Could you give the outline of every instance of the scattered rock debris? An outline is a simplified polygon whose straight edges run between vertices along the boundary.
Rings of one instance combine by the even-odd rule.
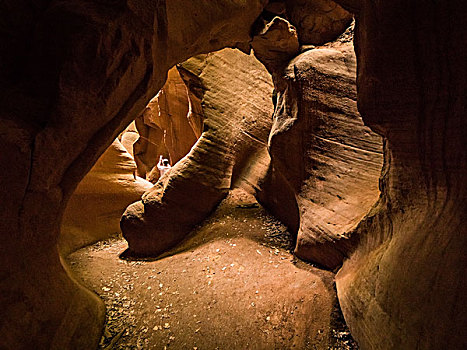
[[[337,301],[333,287],[333,274],[296,260],[292,254],[292,237],[285,227],[258,206],[248,197],[233,194],[226,199],[215,213],[195,230],[194,234],[164,258],[153,261],[132,261],[119,259],[118,255],[128,247],[120,235],[77,251],[67,258],[73,272],[90,289],[95,291],[104,301],[107,311],[107,318],[99,349],[212,349],[283,348],[352,350],[357,349],[335,306]]]

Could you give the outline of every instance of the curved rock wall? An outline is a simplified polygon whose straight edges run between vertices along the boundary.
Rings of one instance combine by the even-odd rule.
[[[181,0],[161,1],[134,0],[130,1],[52,1],[35,2],[4,1],[0,3],[1,30],[0,67],[0,143],[2,147],[1,168],[15,170],[15,176],[2,172],[0,179],[1,188],[10,190],[0,192],[0,231],[4,238],[0,258],[1,294],[0,347],[19,349],[90,349],[96,346],[104,317],[102,302],[71,279],[61,264],[56,245],[60,229],[60,222],[68,200],[76,186],[119,133],[139,114],[164,83],[168,69],[177,63],[197,54],[216,50],[249,40],[250,27],[261,12],[266,1]]]
[[[205,118],[204,132],[189,154],[176,164],[154,187],[143,196],[142,200],[129,206],[122,218],[121,225],[122,231],[129,244],[127,254],[141,256],[156,256],[166,251],[186,237],[194,226],[204,220],[207,216],[237,183],[248,182],[251,189],[262,176],[257,173],[265,170],[264,162],[269,160],[265,153],[268,134],[271,126],[272,102],[272,81],[264,67],[252,56],[246,55],[237,50],[226,49],[217,53],[195,57],[181,64],[179,68],[190,90],[202,89],[200,96]],[[257,163],[260,165],[257,169],[253,166]]]
[[[134,160],[134,153],[133,146],[140,136],[136,127],[136,125],[134,121],[128,125],[128,126],[118,137],[118,139],[125,149],[130,155]]]
[[[199,100],[190,98],[189,92],[176,67],[169,70],[167,80],[164,86],[150,102],[144,111],[136,120],[136,126],[140,137],[133,145],[135,157],[138,166],[137,175],[154,183],[159,179],[160,173],[156,166],[161,154],[173,165],[188,153],[201,134],[204,116],[198,112],[202,110]]]
[[[356,61],[350,35],[343,35],[331,45],[306,51],[291,60],[299,51],[299,33],[286,19],[276,17],[253,38],[252,44],[255,54],[272,74],[277,95],[273,126],[269,139],[269,151],[273,161],[257,195],[258,200],[286,224],[297,236],[295,253],[302,258],[332,269],[339,266],[358,241],[357,234],[350,238],[350,233],[368,212],[379,196],[378,181],[382,164],[382,139],[365,126],[357,110],[356,95]]]
[[[117,138],[102,155],[90,171],[80,183],[70,199],[64,214],[58,245],[62,257],[82,247],[107,238],[116,233],[120,232],[119,223],[121,216],[128,205],[140,199],[144,192],[152,187],[151,183],[135,176],[136,165],[133,159]]]
[[[249,41],[250,28],[261,12],[266,1],[183,0],[159,1],[51,1],[36,2],[1,1],[0,92],[0,165],[5,170],[0,176],[0,196],[0,231],[3,236],[0,260],[0,310],[0,347],[19,349],[88,349],[96,346],[104,316],[102,303],[70,278],[62,266],[56,246],[62,214],[75,187],[121,130],[140,113],[164,83],[167,70],[175,64],[201,52],[207,52]],[[339,4],[357,14],[356,48],[358,67],[358,104],[365,123],[385,137],[385,165],[381,182],[382,198],[356,230],[362,238],[352,257],[345,262],[337,277],[338,294],[344,314],[353,334],[363,349],[465,349],[465,267],[467,146],[466,106],[467,56],[466,47],[467,9],[463,0],[453,0],[448,2],[413,0],[404,1],[336,0]]]
[[[416,1],[387,4],[342,0],[340,4],[357,14],[356,48],[359,67],[358,83],[359,105],[365,123],[386,138],[384,150],[384,167],[380,181],[381,197],[362,220],[365,210],[349,218],[358,206],[369,209],[377,190],[367,191],[363,183],[369,169],[374,181],[379,161],[376,148],[367,142],[357,167],[347,156],[343,167],[338,167],[338,158],[315,157],[324,151],[329,155],[339,155],[338,147],[325,149],[326,136],[334,134],[338,143],[342,140],[353,147],[369,136],[362,126],[339,129],[330,128],[320,113],[330,109],[330,115],[349,114],[335,102],[335,95],[354,100],[354,93],[342,76],[337,84],[329,85],[329,78],[339,71],[337,62],[348,67],[353,60],[339,54],[333,57],[321,49],[312,50],[309,54],[314,60],[295,59],[303,66],[291,66],[284,85],[277,63],[284,56],[271,50],[259,50],[259,56],[272,72],[279,93],[275,124],[271,138],[271,152],[274,166],[270,172],[261,199],[280,217],[292,227],[300,226],[296,254],[333,268],[353,252],[337,276],[338,295],[346,320],[355,338],[363,349],[465,348],[464,332],[466,303],[460,296],[465,286],[465,228],[465,186],[461,185],[466,175],[465,99],[466,55],[458,29],[465,26],[465,11],[460,3],[422,5]],[[288,187],[283,185],[285,180],[305,178],[307,160],[294,162],[289,149],[300,149],[308,138],[288,137],[300,122],[301,105],[307,104],[306,112],[315,115],[317,123],[302,128],[325,136],[308,155],[314,164],[303,187],[300,181]],[[348,202],[348,196],[341,196],[334,177],[342,174],[342,168],[348,185],[341,189],[356,200]],[[289,193],[287,209],[276,196],[268,195],[274,187]],[[290,209],[295,191],[303,191],[297,209],[300,215]],[[355,240],[337,239],[347,231]],[[324,67],[335,71],[323,74]],[[328,129],[320,129],[320,125],[327,125]],[[318,96],[324,87],[326,93]]]
[[[365,123],[385,137],[385,164],[381,182],[382,197],[369,216],[356,228],[362,240],[351,258],[345,262],[337,277],[338,296],[344,315],[353,335],[363,349],[460,349],[466,347],[467,303],[463,296],[466,286],[465,269],[467,265],[465,250],[467,233],[466,224],[467,214],[467,146],[466,90],[467,80],[467,10],[463,1],[452,1],[448,3],[417,1],[376,2],[363,0],[359,1],[339,1],[355,9],[357,16],[355,43],[359,69],[358,80],[358,104]]]
[[[332,47],[318,48],[304,52],[292,60],[280,76],[278,99],[274,116],[274,124],[269,141],[269,146],[274,168],[284,176],[295,196],[298,209],[298,222],[293,222],[293,217],[285,217],[284,221],[298,228],[297,242],[295,252],[300,258],[318,263],[332,269],[340,265],[358,239],[349,235],[379,198],[378,180],[382,166],[382,139],[365,126],[357,110],[356,97],[356,64],[352,43],[341,44],[337,43]],[[283,217],[289,208],[284,208],[280,200],[271,208]],[[274,190],[269,189],[266,202],[270,202],[275,194]]]

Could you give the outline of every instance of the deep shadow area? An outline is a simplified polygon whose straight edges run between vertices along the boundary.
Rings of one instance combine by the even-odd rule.
[[[356,349],[339,311],[334,285],[334,274],[296,260],[291,253],[291,238],[286,229],[255,202],[253,197],[240,190],[234,190],[208,219],[196,229],[190,237],[165,257],[155,261],[127,261],[118,259],[118,255],[127,245],[119,236],[83,249],[69,256],[70,267],[86,286],[97,293],[105,301],[107,308],[107,319],[101,348],[108,348],[110,343],[115,349],[161,349],[165,347],[173,349],[212,349],[216,348],[243,349],[291,348],[312,349]]]
[[[359,239],[336,260],[346,259],[335,277],[339,303],[350,330],[362,349],[381,350],[406,349],[465,349],[466,345],[467,299],[462,297],[466,288],[467,204],[467,94],[467,8],[464,1],[401,1],[335,0],[345,8],[329,12],[328,0],[286,0],[279,9],[275,0],[189,0],[153,1],[141,0],[117,1],[4,1],[0,2],[0,152],[0,189],[0,234],[3,238],[0,259],[0,349],[93,349],[98,345],[105,319],[104,302],[73,279],[63,265],[57,244],[64,211],[74,191],[107,147],[142,110],[164,84],[168,69],[190,57],[228,47],[263,49],[263,59],[276,73],[304,48],[324,44],[328,39],[314,43],[316,34],[333,32],[340,18],[356,17],[354,44],[356,53],[358,96],[343,95],[358,100],[358,110],[365,125],[384,138],[382,174],[379,179],[380,196],[376,204],[357,222],[350,235]],[[217,240],[151,264],[170,268],[156,286],[165,286],[183,273],[183,258],[199,267],[193,275],[209,284],[206,261],[201,258],[219,256],[216,275],[241,267],[227,255],[215,254],[242,246],[249,252],[241,284],[213,283],[208,288],[232,288],[243,303],[224,304],[216,316],[216,322],[236,331],[237,308],[251,312],[237,324],[243,325],[239,332],[225,337],[241,348],[252,348],[247,341],[255,334],[258,346],[273,347],[282,340],[305,347],[310,334],[316,342],[329,338],[316,323],[331,314],[333,300],[318,300],[322,290],[329,290],[322,278],[273,260],[276,251],[244,237],[236,237],[237,243]],[[303,297],[308,324],[288,323],[292,310],[273,309],[271,315],[257,309],[255,284],[248,290],[248,278],[257,282],[261,276],[270,282],[268,292],[273,305],[278,305],[278,295],[285,295],[293,306]],[[286,89],[276,105],[290,110],[293,118],[300,104],[295,97],[304,96],[299,90],[289,90],[300,77],[293,68]],[[209,209],[199,215],[203,220],[224,197],[232,182],[217,183],[225,192],[212,194]],[[265,322],[280,331],[275,337],[250,331]],[[179,211],[158,211],[162,218],[182,218],[192,212],[183,208]],[[205,320],[204,342],[218,334],[219,328]],[[275,139],[290,127],[288,114],[279,120]],[[321,186],[329,177],[319,173],[309,184]],[[250,36],[253,23],[265,23],[260,35]],[[290,22],[283,18],[269,23],[267,13],[286,14]],[[132,292],[145,297],[146,285],[135,283]],[[186,287],[180,300],[189,304],[194,291]],[[284,136],[275,148],[286,151],[291,139]],[[143,329],[147,315],[136,319],[135,329]],[[317,145],[340,146],[338,141],[328,138]],[[295,278],[275,278],[283,268]],[[142,249],[155,242],[152,238],[138,242]],[[325,52],[312,49],[310,55],[324,59]],[[188,207],[197,208],[202,201],[195,196]],[[327,201],[332,214],[345,212]],[[176,331],[175,325],[164,321],[161,328]],[[333,200],[343,204],[346,197],[337,192]],[[150,265],[136,262],[128,266],[137,269]],[[126,263],[117,261],[119,277]],[[316,3],[325,15],[316,18]],[[306,237],[313,227],[301,225]],[[192,217],[187,229],[201,222]],[[332,239],[323,246],[335,251]],[[100,277],[101,270],[93,266],[90,271]],[[96,254],[82,261],[99,261]],[[157,239],[168,237],[165,227]],[[185,194],[190,189],[173,184]],[[142,231],[137,226],[133,232],[137,238]],[[347,239],[345,228],[338,236]],[[212,188],[213,181],[206,181],[206,188]],[[115,248],[114,258],[124,247]],[[321,227],[334,226],[329,220]],[[291,99],[286,98],[286,91],[292,92]],[[127,288],[132,279],[122,282]],[[350,152],[356,147],[343,147]],[[157,209],[157,199],[151,209]]]

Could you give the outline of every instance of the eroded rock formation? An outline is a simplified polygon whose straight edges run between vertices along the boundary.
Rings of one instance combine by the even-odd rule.
[[[1,97],[0,124],[1,168],[11,170],[1,174],[0,213],[0,230],[3,237],[0,260],[1,294],[0,347],[18,349],[92,349],[97,343],[104,318],[102,302],[70,278],[62,266],[56,246],[62,216],[68,200],[76,186],[119,133],[139,114],[164,83],[167,70],[174,65],[198,53],[214,51],[249,40],[250,27],[261,12],[266,1],[214,0],[207,3],[196,0],[146,1],[101,1],[89,2],[67,0],[63,1],[23,2],[5,1],[0,4],[0,14],[2,21],[0,57],[0,73]]]
[[[134,151],[133,147],[134,143],[138,140],[140,136],[137,129],[134,120],[118,137],[118,139],[125,149],[130,155],[134,160]]]
[[[221,52],[195,57],[179,65],[188,87],[196,91],[195,87],[202,87],[203,93],[198,95],[204,108],[205,122],[204,131],[194,148],[165,175],[151,190],[144,194],[142,200],[129,206],[122,218],[121,225],[122,231],[129,244],[127,254],[141,256],[156,256],[166,251],[187,236],[192,228],[206,218],[226,195],[230,189],[238,183],[246,181],[249,187],[255,186],[257,180],[262,177],[257,173],[268,169],[264,159],[268,159],[266,149],[268,136],[272,121],[272,81],[264,67],[252,56],[246,55],[237,50],[226,49]],[[257,162],[260,166],[255,169]]]
[[[276,17],[254,37],[251,45],[256,55],[272,74],[277,95],[273,127],[269,139],[269,149],[272,159],[270,168],[257,194],[258,200],[284,222],[297,236],[296,254],[305,260],[310,260],[332,269],[339,267],[358,239],[355,234],[351,241],[348,234],[368,212],[379,196],[378,179],[382,163],[382,143],[380,138],[364,125],[357,111],[356,94],[356,61],[351,39],[351,29],[331,46],[314,48],[299,55],[299,43],[296,29],[285,19]]]
[[[217,50],[227,46],[243,46],[248,40],[251,26],[267,1],[182,0],[160,1],[87,1],[67,0],[34,2],[3,1],[0,5],[2,24],[0,54],[0,140],[2,173],[0,177],[0,229],[2,236],[0,303],[0,347],[18,349],[88,349],[96,346],[104,316],[102,302],[71,279],[61,264],[56,245],[62,215],[73,190],[110,143],[141,111],[162,86],[169,68],[195,54]],[[353,334],[363,349],[465,349],[466,302],[462,296],[465,288],[467,146],[466,94],[467,70],[467,8],[462,0],[448,2],[413,0],[404,1],[336,0],[345,8],[356,14],[356,48],[358,67],[358,103],[364,122],[387,139],[384,151],[385,165],[381,182],[382,198],[356,230],[361,238],[353,256],[345,262],[337,277],[338,294],[344,314]]]
[[[360,223],[357,232],[362,238],[352,258],[346,261],[337,276],[338,295],[347,323],[362,349],[453,349],[466,347],[465,328],[467,324],[466,299],[462,297],[466,286],[465,269],[467,265],[465,250],[467,239],[466,219],[467,137],[466,98],[465,91],[467,83],[467,9],[463,1],[438,2],[410,1],[383,2],[343,0],[339,2],[354,9],[357,15],[355,43],[358,67],[358,105],[365,123],[387,139],[384,150],[385,164],[381,180],[382,197],[368,217]]]
[[[299,51],[299,43],[296,29],[286,20],[280,17],[275,17],[271,22],[267,23],[257,35],[255,35],[251,43],[255,55],[265,66],[272,75],[280,74],[291,58],[297,55]]]
[[[446,6],[431,4],[421,9],[417,1],[373,5],[368,1],[349,1],[341,0],[341,4],[357,14],[356,48],[359,67],[358,85],[359,105],[364,122],[387,139],[384,150],[385,164],[380,182],[381,198],[365,217],[350,234],[360,240],[344,247],[345,255],[353,254],[340,271],[337,280],[339,296],[346,320],[361,347],[367,349],[423,348],[432,349],[463,347],[462,330],[467,323],[465,313],[466,305],[462,298],[458,298],[465,286],[465,280],[462,276],[466,263],[464,251],[465,243],[465,186],[461,185],[466,176],[465,97],[461,92],[465,85],[466,69],[466,52],[457,28],[465,28],[465,17],[460,2]],[[293,227],[293,219],[299,217],[292,212],[281,209],[275,212]],[[267,185],[274,187],[275,180],[282,184],[285,178],[272,168]],[[316,207],[310,214],[319,213],[324,214],[325,205]],[[439,37],[450,37],[444,45],[439,45]],[[282,143],[293,147],[294,138]],[[303,230],[309,239],[315,232]],[[300,163],[285,169],[300,169]],[[316,80],[316,72],[310,73],[308,77]],[[339,244],[327,247],[340,250]],[[282,204],[276,197],[273,205]],[[292,111],[298,106],[285,106]],[[320,184],[317,178],[312,185]],[[455,76],[450,73],[456,67]],[[290,101],[301,100],[297,96]],[[322,249],[313,253],[322,254]],[[330,258],[328,254],[319,258]],[[288,202],[294,202],[289,195]]]
[[[65,211],[58,244],[61,254],[66,255],[79,248],[109,237],[113,234],[120,232],[119,223],[121,216],[128,205],[140,199],[144,192],[152,187],[151,183],[135,176],[136,165],[133,159],[117,138],[102,155],[90,171],[80,183],[70,199]]]
[[[200,101],[192,97],[180,75],[177,68],[169,69],[167,80],[164,86],[150,102],[143,112],[136,120],[136,126],[140,137],[133,145],[135,157],[137,164],[137,175],[155,183],[160,177],[159,171],[156,166],[160,155],[164,155],[173,165],[188,153],[201,134],[203,126],[203,116]]]
[[[290,204],[277,198],[275,187],[283,187],[282,183],[267,183],[264,193],[260,197],[263,203],[279,216],[292,228],[299,228],[295,253],[304,260],[313,261],[332,269],[340,265],[358,238],[348,235],[368,212],[379,197],[378,181],[382,165],[382,139],[365,126],[357,110],[356,95],[356,64],[352,43],[336,44],[332,47],[317,48],[303,53],[292,60],[281,75],[276,74],[278,97],[269,144],[274,169],[282,174],[288,183],[287,187],[295,197],[298,215],[290,211]]]
[[[348,27],[352,20],[353,15],[344,9],[335,2],[330,0],[315,0],[311,1],[303,0],[286,0],[286,10],[287,18],[293,26],[297,29],[299,40],[302,45],[321,45],[334,40]]]

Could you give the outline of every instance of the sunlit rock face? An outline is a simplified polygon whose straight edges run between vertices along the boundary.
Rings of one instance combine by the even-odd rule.
[[[356,63],[352,43],[336,43],[330,46],[306,51],[292,60],[281,75],[277,75],[278,97],[269,144],[274,169],[283,175],[295,197],[298,215],[290,212],[290,205],[284,206],[284,202],[277,198],[273,185],[269,184],[267,192],[263,195],[266,205],[291,226],[299,228],[295,253],[302,259],[315,262],[332,269],[340,265],[358,237],[351,237],[350,233],[378,199],[379,194],[378,183],[382,165],[382,139],[365,126],[357,110],[356,95]]]
[[[127,206],[133,202],[139,200],[144,192],[152,187],[151,183],[135,176],[136,164],[131,156],[117,138],[98,160],[91,170],[79,184],[69,201],[64,214],[59,241],[59,249],[62,255],[66,255],[79,248],[109,237],[120,232],[119,225],[120,218]]]
[[[226,49],[217,53],[194,57],[180,65],[180,69],[189,89],[196,92],[201,102],[205,118],[204,131],[193,149],[156,183],[153,189],[144,194],[142,200],[129,206],[122,218],[121,225],[122,231],[129,244],[128,254],[142,256],[157,256],[182,240],[194,226],[204,220],[207,216],[227,194],[230,188],[243,184],[247,188],[253,189],[267,167],[269,160],[266,150],[273,108],[272,99],[272,82],[267,70],[252,56],[248,56],[237,50]]]
[[[136,120],[136,126],[140,137],[133,145],[135,157],[138,166],[137,175],[154,183],[161,177],[156,165],[161,154],[173,164],[177,162],[188,153],[201,134],[203,126],[202,108],[199,100],[192,98],[176,67],[168,71],[168,77],[164,86],[151,101],[140,116]]]
[[[137,129],[134,121],[123,131],[118,137],[118,139],[122,145],[134,160],[134,151],[133,147],[134,143],[138,140],[140,136]]]
[[[361,238],[359,246],[337,275],[337,291],[346,321],[362,349],[460,349],[466,346],[465,329],[467,320],[465,291],[466,287],[467,205],[467,120],[466,116],[467,60],[467,9],[464,1],[437,2],[411,1],[382,2],[349,0],[340,2],[355,9],[357,15],[356,38],[355,43],[358,66],[358,103],[364,122],[387,139],[384,151],[385,163],[381,180],[382,197],[369,216],[359,224],[357,231]]]
[[[267,1],[182,0],[160,1],[133,0],[129,1],[80,1],[76,0],[25,2],[8,1],[0,2],[1,31],[0,64],[0,122],[1,168],[12,170],[0,174],[1,194],[0,231],[4,238],[0,258],[0,307],[2,314],[0,321],[0,348],[15,349],[91,349],[96,347],[104,318],[103,303],[70,278],[62,266],[56,245],[66,204],[76,186],[110,144],[131,121],[136,118],[164,84],[168,68],[197,54],[216,50],[250,40],[250,28]]]

